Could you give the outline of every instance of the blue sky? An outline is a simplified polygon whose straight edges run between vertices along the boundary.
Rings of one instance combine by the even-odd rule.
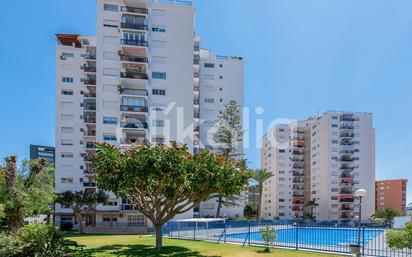
[[[261,0],[257,1],[235,0],[197,0],[197,34],[202,37],[202,47],[216,49],[217,53],[243,56],[247,62],[246,67],[245,102],[251,109],[262,106],[266,112],[258,118],[263,118],[267,126],[271,120],[279,118],[302,119],[320,112],[331,110],[345,110],[373,112],[376,131],[377,178],[393,178],[404,177],[412,179],[412,172],[408,163],[412,156],[412,116],[409,112],[412,93],[412,26],[412,1],[352,0],[339,1],[321,0]],[[59,0],[13,1],[9,0],[2,4],[0,23],[9,25],[2,27],[2,37],[0,41],[0,116],[2,120],[0,132],[3,136],[0,142],[0,158],[14,153],[23,158],[28,156],[30,143],[54,145],[55,102],[54,97],[55,65],[54,48],[56,43],[54,34],[59,32],[95,35],[95,0]],[[247,157],[253,166],[258,167],[259,151],[251,147],[247,152]],[[412,201],[412,182],[408,198]]]

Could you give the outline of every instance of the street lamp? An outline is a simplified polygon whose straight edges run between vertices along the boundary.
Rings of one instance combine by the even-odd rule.
[[[357,191],[356,189],[354,196],[357,198],[359,198],[359,212],[358,219],[359,217],[358,224],[358,241],[357,245],[351,245],[352,251],[352,253],[355,253],[357,257],[358,256],[361,256],[360,250],[361,246],[361,230],[362,212],[362,198],[367,196],[367,191],[363,189],[358,189]]]

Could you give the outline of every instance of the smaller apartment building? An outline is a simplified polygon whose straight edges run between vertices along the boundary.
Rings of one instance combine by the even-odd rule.
[[[406,213],[407,187],[408,180],[404,179],[395,179],[393,180],[382,180],[376,181],[376,206],[375,204],[376,210],[387,208],[392,208],[397,209],[400,213],[404,214]]]
[[[319,220],[336,221],[346,223],[353,221],[359,214],[359,200],[354,197],[354,192],[361,188],[367,190],[368,194],[363,200],[362,209],[362,217],[366,220],[374,213],[375,193],[375,134],[372,122],[372,115],[367,113],[342,112],[330,111],[307,120],[292,122],[288,124],[279,124],[270,130],[263,138],[262,142],[261,167],[272,171],[274,176],[264,183],[262,198],[262,210],[261,214],[263,219],[301,219],[311,213],[306,205],[311,200],[315,200],[318,205],[314,210],[313,216]]]

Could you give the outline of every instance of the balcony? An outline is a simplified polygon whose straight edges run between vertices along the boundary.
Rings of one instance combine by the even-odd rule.
[[[354,199],[352,198],[344,198],[339,200],[341,201],[339,202],[346,203],[353,203],[354,201]]]
[[[144,8],[131,7],[125,6],[121,6],[121,9],[120,7],[121,12],[125,12],[137,14],[142,14],[147,15],[148,13],[148,9]]]
[[[85,66],[82,66],[82,68],[84,72],[88,72],[95,73],[96,71],[96,66],[87,65],[83,65]]]
[[[303,179],[299,178],[294,178],[293,181],[293,183],[298,184],[298,183],[303,184],[304,183]]]
[[[85,59],[88,60],[96,60],[96,54],[94,53],[86,53],[84,56]]]
[[[194,100],[193,104],[195,105],[199,105],[199,100]]]
[[[84,97],[87,98],[96,98],[96,92],[86,92],[88,93],[84,93]]]
[[[147,90],[140,89],[128,88],[121,88],[120,86],[119,91],[119,92],[121,95],[125,95],[138,96],[147,97],[148,95],[148,94]]]
[[[121,105],[120,107],[120,111],[131,112],[142,112],[147,113],[148,111],[148,107],[146,106],[142,106],[126,105]]]
[[[148,42],[143,40],[133,40],[125,39],[121,39],[121,45],[137,46],[144,47],[148,47]]]
[[[124,55],[121,55],[120,58],[120,60],[125,62],[140,63],[148,63],[148,58],[144,57],[140,57]]]
[[[95,173],[93,169],[91,168],[90,168],[86,170],[85,169],[83,173],[86,175],[94,175]]]
[[[123,121],[125,122],[121,122],[121,127],[127,129],[146,129],[148,128],[148,124],[145,122],[129,121]]]
[[[296,177],[303,177],[304,176],[303,172],[293,172],[293,176]]]
[[[84,182],[83,185],[85,187],[96,187],[96,182]]]
[[[86,142],[85,147],[87,149],[96,149],[96,143],[94,142]]]
[[[196,127],[194,127],[194,132],[199,132],[200,131],[200,127],[198,126]]]
[[[341,211],[353,211],[354,209],[354,207],[345,205],[343,205],[338,209]]]
[[[83,83],[86,85],[96,85],[96,78],[85,78],[87,79],[83,79]]]
[[[344,114],[340,116],[340,121],[348,121],[350,122],[355,121],[354,115],[352,114]]]
[[[85,116],[84,121],[85,123],[96,124],[96,118],[94,117],[88,117],[86,118]]]
[[[84,136],[87,137],[95,137],[96,135],[96,131],[86,131],[85,133],[84,131]]]
[[[354,138],[355,134],[354,136],[354,133],[341,133],[340,136],[340,138]]]
[[[355,217],[352,215],[342,215],[341,214],[340,219],[352,219]]]
[[[341,130],[353,130],[354,128],[354,126],[352,125],[343,125],[339,127]]]
[[[194,118],[199,119],[200,117],[200,113],[199,112],[195,112],[194,114]]]
[[[121,28],[128,29],[138,30],[142,30],[146,31],[148,30],[148,26],[144,24],[130,23],[121,23]]]
[[[148,142],[148,140],[143,137],[129,137],[121,140],[121,144],[126,145],[130,145],[135,144],[139,145],[144,144]]]
[[[85,104],[84,106],[84,110],[87,111],[96,111],[96,104],[94,104],[88,103],[90,104]]]
[[[148,75],[144,73],[128,72],[121,72],[121,78],[135,79],[139,79],[148,80]]]

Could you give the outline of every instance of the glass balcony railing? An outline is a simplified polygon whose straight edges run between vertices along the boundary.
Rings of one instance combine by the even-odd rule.
[[[130,23],[121,23],[121,28],[130,29],[139,30],[143,30],[147,31],[148,30],[148,26],[144,24]]]
[[[149,80],[148,79],[148,75],[144,73],[140,73],[126,72],[121,72],[121,78],[139,79]]]
[[[121,105],[120,108],[121,111],[136,112],[148,112],[148,107],[146,106],[142,106],[126,105]]]
[[[139,8],[133,7],[123,6],[119,9],[121,9],[121,12],[138,13],[141,14],[148,14],[148,9],[144,8]]]
[[[148,63],[148,58],[142,57],[129,56],[125,55],[121,55],[120,57],[121,61],[133,62],[138,63]]]
[[[125,39],[121,39],[121,44],[124,45],[139,46],[146,47],[148,46],[148,42],[143,40],[135,40]]]

